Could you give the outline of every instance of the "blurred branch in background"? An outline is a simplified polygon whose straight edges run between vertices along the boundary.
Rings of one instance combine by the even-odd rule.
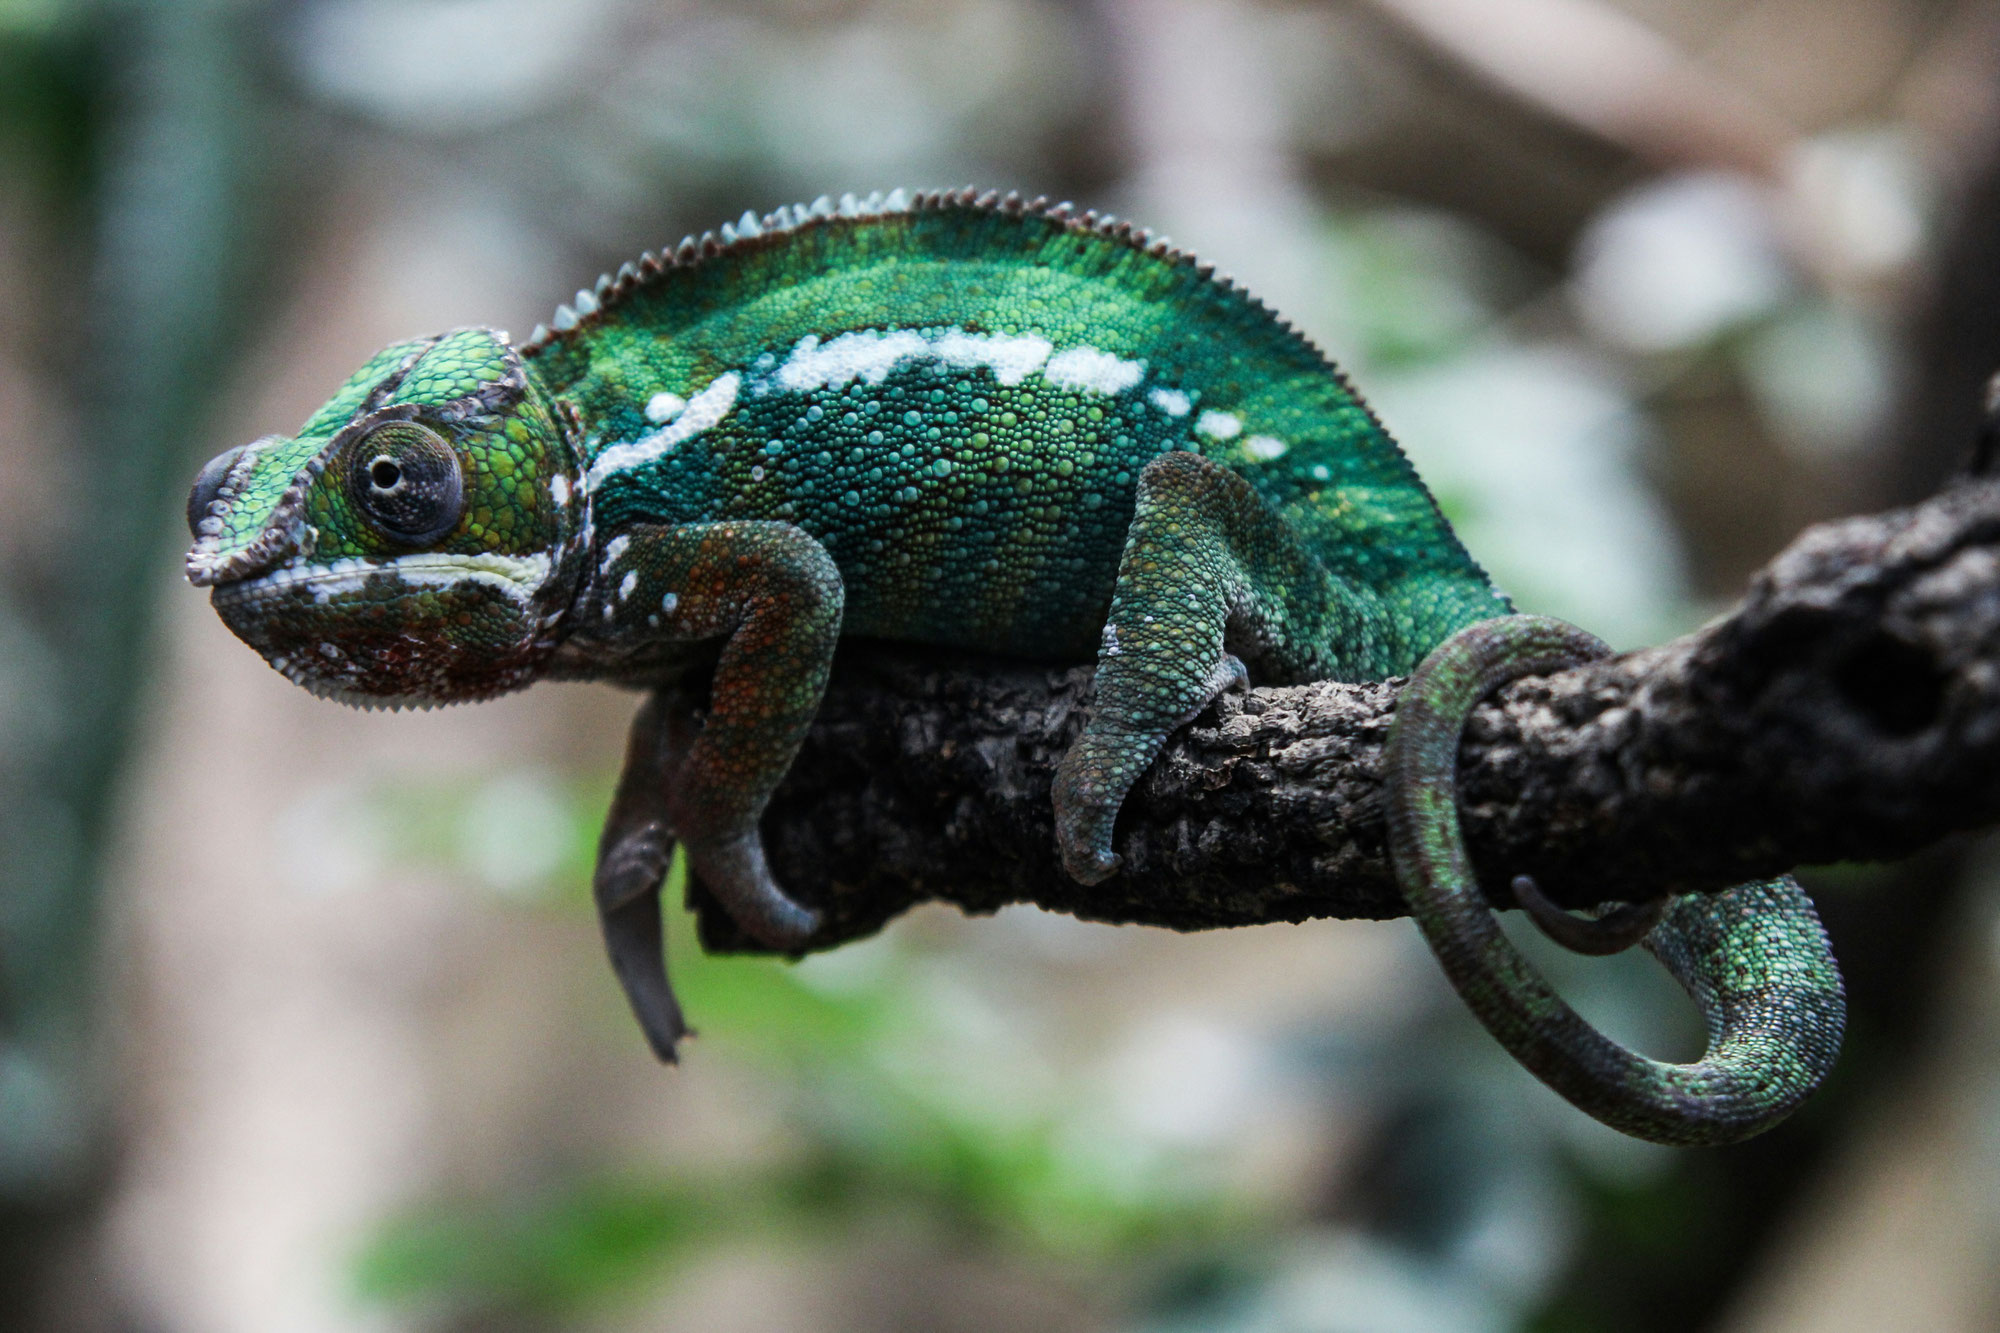
[[[35,541],[9,546],[0,592],[0,658],[6,706],[0,721],[0,1291],[28,1305],[44,1296],[38,1272],[73,1270],[95,1194],[113,1161],[104,1054],[117,1040],[106,1031],[99,911],[125,761],[149,672],[154,599],[198,427],[229,356],[228,334],[249,260],[260,118],[251,111],[244,6],[217,0],[108,4],[92,13],[28,6],[5,36],[13,77],[67,84],[86,105],[81,143],[70,105],[27,106],[8,133],[13,151],[67,158],[61,178],[82,192],[59,208],[88,218],[86,246],[57,242],[61,262],[38,273],[37,324],[10,353],[39,364],[63,385],[72,432],[39,440],[31,458],[47,508],[30,519]]]
[[[1365,0],[1369,6],[1520,101],[1578,125],[1659,168],[1709,167],[1775,178],[1792,143],[1792,132],[1779,116],[1649,26],[1619,8],[1593,0]]]

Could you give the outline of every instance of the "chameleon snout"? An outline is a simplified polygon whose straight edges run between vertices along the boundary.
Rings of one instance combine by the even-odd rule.
[[[211,516],[216,501],[221,497],[224,481],[243,454],[245,446],[238,445],[212,458],[201,470],[191,488],[187,502],[187,521],[192,536],[198,540],[203,536],[203,521]]]
[[[288,484],[268,513],[243,533],[231,533],[232,515],[245,501],[261,456],[295,442],[275,434],[225,451],[209,461],[199,472],[188,494],[186,516],[194,543],[186,559],[186,577],[195,587],[215,587],[264,574],[295,553],[303,524],[298,512],[296,484]],[[294,481],[289,469],[282,478],[287,484]],[[243,515],[235,512],[234,518],[240,526]]]

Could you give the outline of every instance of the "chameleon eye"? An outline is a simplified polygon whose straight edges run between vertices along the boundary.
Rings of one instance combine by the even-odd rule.
[[[442,537],[455,528],[463,512],[463,482],[459,461],[453,449],[437,433],[411,422],[393,422],[382,426],[356,441],[349,455],[348,484],[353,499],[372,524],[386,536],[403,545],[423,545]]]

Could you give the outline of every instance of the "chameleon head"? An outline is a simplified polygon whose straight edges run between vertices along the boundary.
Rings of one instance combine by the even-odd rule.
[[[553,405],[537,387],[503,333],[471,328],[394,345],[369,360],[295,436],[271,436],[225,452],[204,467],[188,498],[188,519],[196,541],[186,561],[190,583],[213,589],[212,602],[229,628],[292,680],[319,694],[364,706],[445,703],[490,696],[528,683],[555,647],[580,567],[584,522],[575,450]]]

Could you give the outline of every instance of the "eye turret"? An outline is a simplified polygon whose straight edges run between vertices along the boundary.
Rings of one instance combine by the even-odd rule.
[[[355,441],[348,454],[348,489],[358,509],[380,533],[399,544],[421,547],[446,535],[458,524],[464,508],[464,485],[460,463],[454,450],[438,434],[413,422],[390,422]]]

